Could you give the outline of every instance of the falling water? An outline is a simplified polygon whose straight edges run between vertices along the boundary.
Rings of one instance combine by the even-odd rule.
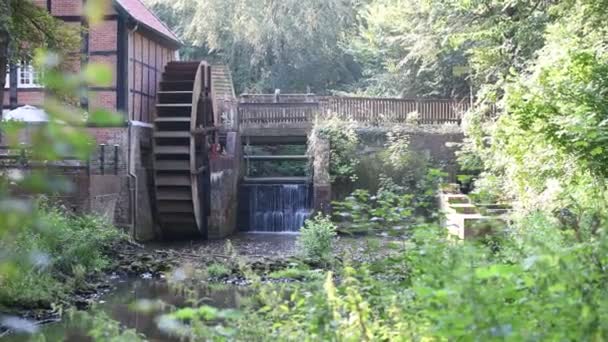
[[[303,226],[304,222],[309,216],[311,212],[311,205],[310,186],[307,184],[253,184],[248,186],[249,190],[249,214],[249,231],[270,232],[297,232]]]

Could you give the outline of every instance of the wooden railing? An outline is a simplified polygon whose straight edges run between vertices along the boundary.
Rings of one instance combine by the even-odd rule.
[[[239,116],[241,124],[262,124],[303,123],[311,123],[316,116],[323,117],[333,115],[363,123],[375,125],[386,123],[443,124],[448,123],[460,124],[463,115],[470,107],[470,102],[466,100],[439,99],[435,100],[427,99],[374,98],[368,97],[312,97],[308,93],[299,99],[307,98],[307,101],[267,103],[262,101],[270,99],[268,95],[248,95],[239,102]]]
[[[388,123],[404,123],[408,122],[422,124],[460,123],[463,113],[467,111],[470,105],[468,101],[442,100],[402,99],[388,98],[346,97],[331,97],[323,105],[325,113],[331,113],[363,123],[377,124],[385,122]]]
[[[312,93],[308,94],[304,93],[296,93],[292,94],[286,93],[288,94],[241,94],[239,97],[240,102],[247,103],[270,103],[274,102],[283,103],[291,103],[314,102],[318,102],[321,97],[318,96]]]
[[[310,103],[240,103],[238,110],[240,123],[244,125],[251,124],[257,124],[261,125],[268,124],[282,124],[305,123],[309,123],[313,121],[316,115],[320,113],[320,106],[318,102],[312,102]]]

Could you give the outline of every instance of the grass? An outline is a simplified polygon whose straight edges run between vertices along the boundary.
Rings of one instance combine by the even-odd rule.
[[[37,211],[36,224],[24,228],[15,234],[14,238],[0,241],[0,250],[10,255],[19,256],[18,260],[8,265],[4,278],[0,278],[0,308],[49,308],[52,303],[62,302],[72,292],[86,284],[85,278],[89,275],[102,271],[111,264],[110,252],[111,246],[116,242],[125,238],[124,234],[110,224],[99,218],[91,215],[77,216],[55,208],[40,206]]]
[[[213,263],[207,267],[207,273],[210,277],[217,278],[221,278],[229,275],[232,273],[230,268],[229,268],[223,264],[217,263]]]
[[[288,267],[290,268],[281,269],[281,270],[274,271],[268,274],[268,278],[273,279],[284,279],[307,280],[315,280],[323,278],[323,274],[319,272],[305,268]]]

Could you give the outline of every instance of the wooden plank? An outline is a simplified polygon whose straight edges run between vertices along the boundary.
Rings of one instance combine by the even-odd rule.
[[[193,208],[191,200],[185,201],[176,201],[158,200],[158,209],[160,213],[193,213]]]
[[[190,149],[188,145],[180,146],[172,146],[160,145],[155,147],[154,154],[189,154]]]
[[[190,132],[184,131],[166,131],[158,132],[158,131],[154,133],[154,137],[157,138],[188,138],[191,136]]]
[[[157,200],[175,200],[190,201],[192,198],[191,190],[187,188],[183,189],[177,188],[159,188],[157,191]]]
[[[155,180],[157,186],[185,186],[189,187],[190,185],[190,178],[189,176],[163,175],[157,175],[156,178],[156,182]]]
[[[190,170],[190,165],[189,161],[164,160],[156,160],[155,163],[156,170],[165,171],[186,171]]]

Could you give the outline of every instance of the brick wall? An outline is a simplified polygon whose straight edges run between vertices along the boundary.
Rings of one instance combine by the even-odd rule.
[[[55,16],[68,16],[81,15],[83,8],[82,1],[75,0],[53,0],[51,3],[51,13]],[[37,1],[44,7],[46,7],[46,1]]]
[[[128,74],[125,80],[128,93],[127,104],[128,119],[151,123],[155,115],[156,94],[165,64],[174,58],[175,50],[160,42],[155,34],[141,30],[134,33],[128,32]],[[50,13],[59,19],[65,21],[67,25],[74,26],[88,33],[88,54],[86,59],[91,62],[104,64],[110,66],[114,76],[111,85],[107,87],[89,89],[88,109],[102,108],[116,111],[118,99],[117,95],[118,39],[118,31],[119,19],[111,0],[107,0],[106,14],[103,21],[95,26],[83,27],[81,17],[83,10],[82,0],[51,0]],[[28,89],[24,91],[18,91],[17,106],[28,104],[38,106],[43,105],[44,93],[43,89]],[[76,73],[80,68],[80,57],[76,56],[68,65],[68,71]],[[38,5],[46,9],[48,4],[47,0],[33,0]],[[7,109],[10,104],[10,96],[7,90],[3,105]]]

